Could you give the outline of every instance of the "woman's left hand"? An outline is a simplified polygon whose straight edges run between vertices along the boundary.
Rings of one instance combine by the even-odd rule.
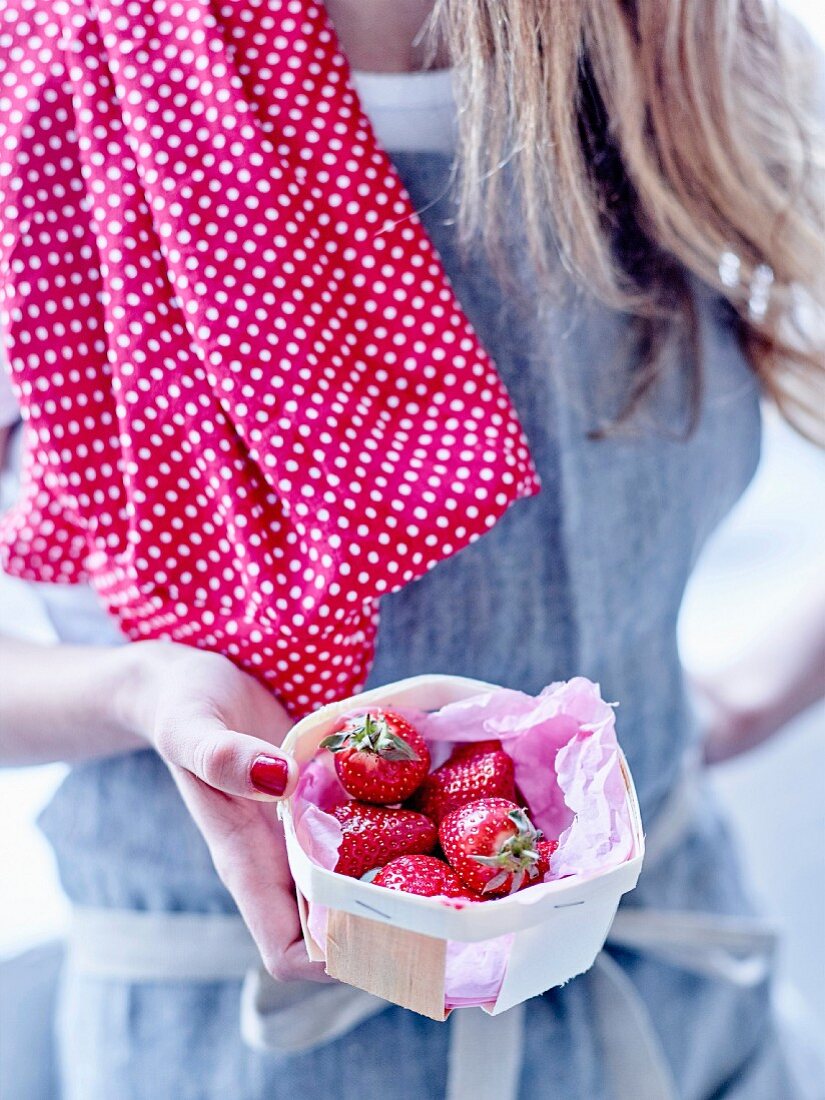
[[[700,722],[705,729],[704,754],[707,764],[719,763],[753,749],[786,727],[791,721],[825,696],[825,583],[806,593],[805,598],[789,609],[771,630],[763,630],[736,660],[700,679],[692,678],[690,683]]]
[[[768,711],[735,697],[734,691],[726,692],[724,687],[729,686],[692,681],[691,685],[694,702],[703,731],[703,756],[705,763],[711,765],[721,763],[755,748],[778,730]]]

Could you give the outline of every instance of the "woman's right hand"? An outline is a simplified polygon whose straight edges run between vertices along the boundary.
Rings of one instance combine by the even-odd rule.
[[[288,866],[282,827],[277,819],[275,803],[293,792],[298,774],[294,760],[278,748],[292,723],[288,713],[261,684],[220,655],[174,643],[140,642],[124,648],[133,673],[125,679],[118,705],[127,724],[134,725],[166,761],[188,808],[205,839],[220,878],[234,898],[271,976],[284,981],[303,979],[328,981],[322,964],[309,962],[302,937],[292,878]]]

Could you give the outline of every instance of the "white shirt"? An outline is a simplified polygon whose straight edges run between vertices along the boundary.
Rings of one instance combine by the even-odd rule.
[[[365,112],[370,119],[377,138],[384,148],[391,152],[398,151],[431,150],[452,154],[455,148],[457,132],[457,119],[452,68],[412,73],[375,73],[352,70],[352,81]]]

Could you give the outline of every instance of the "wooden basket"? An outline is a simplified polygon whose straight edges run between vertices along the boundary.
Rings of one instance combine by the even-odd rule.
[[[634,838],[634,851],[626,862],[585,878],[569,877],[480,905],[457,908],[433,899],[386,889],[332,872],[312,862],[297,840],[294,827],[292,799],[280,804],[279,812],[284,825],[289,863],[296,885],[302,924],[309,957],[324,962],[329,975],[436,1020],[445,1020],[445,978],[448,941],[478,942],[513,933],[504,979],[495,1001],[483,1006],[492,1016],[564,982],[590,968],[603,946],[622,895],[635,887],[644,856],[644,838],[635,788],[623,755],[622,768]],[[319,744],[339,718],[355,708],[379,704],[430,710],[494,689],[496,685],[449,675],[424,675],[392,683],[328,705],[305,717],[292,728],[283,745],[303,765],[315,755]],[[313,941],[307,925],[307,901],[329,908],[326,952]]]

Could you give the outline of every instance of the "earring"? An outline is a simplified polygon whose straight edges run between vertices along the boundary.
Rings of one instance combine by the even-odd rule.
[[[751,321],[762,322],[767,313],[774,276],[773,268],[764,263],[760,263],[754,269],[748,288],[748,315]],[[721,253],[718,266],[719,279],[724,286],[731,289],[741,285],[741,277],[742,263],[740,258],[733,250],[727,249]]]
[[[751,320],[758,321],[764,320],[769,303],[771,288],[774,281],[774,272],[769,265],[762,263],[755,268],[749,288],[748,313]]]
[[[736,287],[740,283],[741,261],[738,255],[730,250],[726,250],[721,254],[718,267],[719,278],[723,285],[729,288]]]

